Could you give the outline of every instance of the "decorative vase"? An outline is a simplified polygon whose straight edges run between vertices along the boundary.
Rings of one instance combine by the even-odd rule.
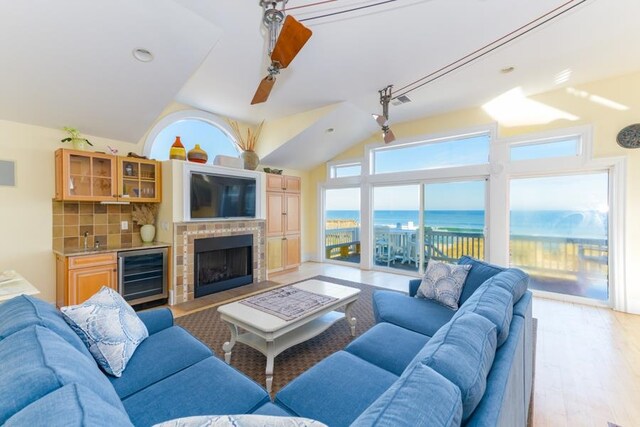
[[[180,136],[176,136],[175,142],[173,144],[170,149],[170,156],[169,154],[170,159],[182,160],[186,160],[186,151],[180,140]]]
[[[155,235],[156,229],[155,231],[155,226],[151,224],[146,224],[148,225],[143,225],[140,230],[141,240],[146,243],[148,243],[153,242]]]
[[[258,166],[260,161],[259,157],[255,152],[250,150],[245,150],[241,155],[242,160],[243,158],[244,164],[244,168],[248,170],[255,170]]]
[[[81,151],[85,151],[87,146],[87,142],[85,139],[77,138],[73,138],[71,141],[74,149],[77,150]]]
[[[194,148],[193,149],[189,151],[187,156],[189,161],[199,163],[205,164],[208,160],[208,156],[206,152],[202,149],[201,148],[199,144],[196,144]]]

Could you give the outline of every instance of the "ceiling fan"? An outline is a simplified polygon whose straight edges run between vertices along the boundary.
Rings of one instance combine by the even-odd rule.
[[[280,71],[288,66],[312,35],[310,30],[291,16],[284,13],[284,7],[289,0],[260,0],[260,4],[263,8],[263,23],[268,31],[269,43],[268,52],[271,62],[267,70],[268,74],[260,83],[251,102],[251,105],[264,102],[267,100],[274,85],[276,80],[276,76]]]
[[[388,114],[389,103],[392,97],[391,91],[393,86],[389,85],[381,90],[379,90],[380,99],[380,103],[383,107],[383,115],[371,114],[376,121],[381,127],[383,139],[385,144],[395,141],[395,136],[393,132],[388,125],[389,113]]]

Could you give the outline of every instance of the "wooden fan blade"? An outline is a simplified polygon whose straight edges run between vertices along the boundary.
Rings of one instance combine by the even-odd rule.
[[[280,68],[286,68],[299,52],[312,35],[312,31],[307,28],[290,15],[288,15],[285,20],[277,40],[271,56],[272,61],[279,63]]]
[[[251,105],[264,102],[267,100],[274,85],[276,80],[276,78],[272,76],[268,76],[262,79],[257,89],[251,102]]]
[[[388,129],[388,130],[384,132],[384,143],[387,144],[392,142],[396,139],[394,134],[392,130],[390,129]]]

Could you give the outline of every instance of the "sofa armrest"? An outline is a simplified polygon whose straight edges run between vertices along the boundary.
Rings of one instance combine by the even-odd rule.
[[[150,335],[172,326],[173,326],[173,315],[170,309],[166,308],[160,308],[158,309],[148,310],[137,313],[139,317],[145,325]]]
[[[415,296],[420,285],[422,280],[420,279],[411,279],[409,283],[409,294],[410,298]]]

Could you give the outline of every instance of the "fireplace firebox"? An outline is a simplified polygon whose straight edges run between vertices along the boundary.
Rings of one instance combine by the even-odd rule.
[[[253,234],[194,239],[194,298],[253,283]]]

